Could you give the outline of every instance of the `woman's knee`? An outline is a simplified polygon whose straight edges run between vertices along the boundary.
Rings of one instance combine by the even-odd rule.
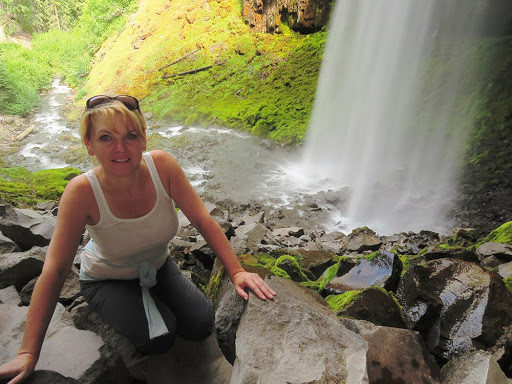
[[[135,347],[138,352],[145,354],[160,354],[165,353],[171,348],[175,341],[175,333],[168,333],[168,334],[151,339],[148,338],[144,340],[140,341],[134,342]]]
[[[215,318],[213,306],[210,305],[207,310],[200,312],[196,313],[193,319],[188,321],[184,324],[178,327],[178,331],[179,335],[185,339],[195,341],[201,341],[205,339],[213,333],[214,328]]]

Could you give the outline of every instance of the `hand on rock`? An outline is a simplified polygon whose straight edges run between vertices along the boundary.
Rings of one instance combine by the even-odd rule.
[[[28,377],[34,370],[37,360],[32,354],[28,353],[20,353],[12,360],[4,365],[0,366],[0,379],[7,379],[11,378],[13,379],[6,384],[13,384],[20,383]]]
[[[264,300],[269,299],[273,299],[276,294],[270,287],[259,275],[255,273],[250,273],[245,271],[241,271],[236,273],[232,278],[236,293],[245,300],[248,300],[249,295],[245,290],[246,286],[253,291],[260,299]]]

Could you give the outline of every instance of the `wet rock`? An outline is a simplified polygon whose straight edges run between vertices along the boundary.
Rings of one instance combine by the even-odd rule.
[[[341,322],[350,329],[355,331],[363,337],[368,343],[367,362],[368,377],[370,383],[402,383],[413,384],[419,383],[440,384],[440,368],[432,355],[427,349],[419,334],[409,330],[374,325],[363,321],[342,318]]]
[[[338,269],[335,277],[326,284],[324,289],[327,294],[337,294],[353,290],[362,290],[374,286],[382,287],[390,291],[395,291],[398,285],[403,266],[398,256],[388,251],[383,251],[371,257],[341,258]]]
[[[367,344],[361,337],[343,327],[322,298],[313,292],[290,281],[276,277],[272,277],[266,281],[278,294],[272,301],[261,301],[252,292],[242,315],[237,333],[236,344],[236,356],[231,383],[245,384],[258,382],[267,383],[345,382],[354,383],[367,383],[366,370],[366,362]]]
[[[46,253],[46,248],[35,247],[27,252],[17,252],[0,255],[0,289],[13,285],[19,290],[32,279],[41,273]]]
[[[483,351],[475,351],[454,359],[449,362],[442,368],[441,372],[442,384],[510,384],[509,380],[501,369],[499,365],[490,353]]]
[[[368,321],[376,325],[398,328],[407,328],[405,320],[401,312],[400,306],[391,294],[381,289],[375,287],[366,289],[353,301],[347,306],[342,309],[335,312],[337,316],[341,316]]]
[[[409,328],[419,331],[425,339],[430,350],[440,359],[445,361],[477,349],[493,346],[504,331],[504,327],[512,325],[512,294],[508,291],[499,275],[485,270],[474,263],[451,259],[440,259],[431,261],[424,265],[416,265],[408,270],[401,281],[397,292],[397,296],[403,308]]]
[[[0,219],[0,231],[6,236],[11,239],[24,251],[30,249],[35,246],[43,247],[49,245],[56,223],[56,218],[52,215],[42,215],[34,210],[14,208]]]

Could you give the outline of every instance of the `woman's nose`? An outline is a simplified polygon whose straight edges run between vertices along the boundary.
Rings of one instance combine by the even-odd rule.
[[[123,140],[117,140],[115,143],[115,150],[120,152],[124,152],[126,148],[126,145]]]

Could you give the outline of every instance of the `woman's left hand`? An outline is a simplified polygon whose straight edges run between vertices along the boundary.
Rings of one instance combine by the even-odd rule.
[[[245,290],[246,287],[250,288],[261,300],[273,299],[276,294],[270,287],[259,275],[255,273],[250,273],[245,271],[241,271],[236,273],[232,278],[236,293],[245,300],[248,300],[249,295]]]

